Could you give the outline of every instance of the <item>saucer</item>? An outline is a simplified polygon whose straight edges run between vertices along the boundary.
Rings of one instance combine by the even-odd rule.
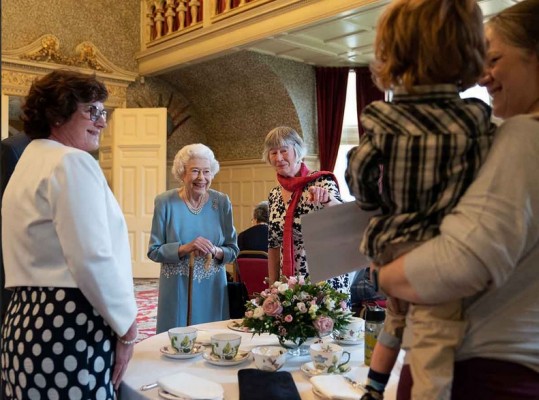
[[[203,358],[211,364],[218,366],[232,366],[240,364],[250,359],[250,351],[239,351],[234,359],[230,360],[223,360],[211,354],[211,349],[203,353]]]
[[[166,391],[163,389],[159,389],[158,391],[158,395],[162,398],[168,400],[188,400],[187,398],[183,397],[179,397]],[[314,392],[314,387],[313,390]]]
[[[322,399],[326,399],[327,397],[316,388],[313,385],[312,389],[313,395],[314,393],[316,397]],[[161,392],[158,393],[161,395]],[[178,399],[176,396],[175,399]]]
[[[351,368],[348,364],[345,369],[338,372],[335,372],[329,373],[315,368],[313,362],[306,362],[308,363],[304,363],[301,367],[302,372],[304,372],[307,376],[311,377],[319,375],[327,375],[334,374],[339,375],[347,373],[351,370]]]
[[[362,337],[358,339],[340,339],[338,336],[335,340],[338,344],[349,345],[356,345],[364,343],[364,337]]]
[[[241,325],[243,320],[242,319],[238,319],[236,320],[232,320],[228,322],[227,327],[232,330],[240,332],[254,333],[253,329],[246,327],[245,327]]]
[[[195,344],[191,352],[192,353],[180,353],[170,346],[164,346],[160,348],[160,352],[165,356],[169,358],[178,359],[187,359],[192,358],[198,356],[203,353],[205,347],[199,344]]]

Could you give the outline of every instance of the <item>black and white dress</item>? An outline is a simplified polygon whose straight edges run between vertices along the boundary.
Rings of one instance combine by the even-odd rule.
[[[332,179],[327,176],[323,176],[305,185],[302,195],[298,203],[294,214],[293,231],[293,238],[295,273],[308,275],[308,267],[306,254],[304,246],[300,220],[301,216],[321,209],[324,207],[308,203],[309,193],[308,191],[309,187],[315,185],[327,188],[333,198],[341,201],[341,197],[337,185]],[[282,186],[277,186],[271,190],[268,198],[269,208],[269,248],[275,248],[280,247],[281,254],[280,258],[282,261],[284,223],[286,212],[286,207],[281,194]],[[336,290],[345,293],[350,293],[350,288],[351,282],[348,274],[344,274],[333,278],[328,281]]]
[[[116,339],[111,329],[77,288],[16,288],[9,304],[2,331],[2,367],[3,399],[88,399],[103,400],[114,399],[114,393],[111,377]]]

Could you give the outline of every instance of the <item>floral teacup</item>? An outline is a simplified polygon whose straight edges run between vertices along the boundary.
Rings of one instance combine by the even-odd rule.
[[[236,356],[238,352],[241,341],[241,336],[237,334],[229,333],[219,333],[211,336],[211,343],[212,349],[211,354],[217,357],[222,360],[233,360]]]
[[[358,341],[363,338],[364,333],[365,321],[364,319],[356,317],[352,317],[350,323],[337,332],[337,338],[341,340],[352,341]]]
[[[192,327],[177,327],[177,328],[168,329],[168,333],[171,345],[173,349],[180,353],[187,354],[192,352],[196,340],[197,334],[197,329]]]
[[[333,343],[315,343],[310,346],[310,354],[315,368],[321,372],[326,373],[338,373],[343,372],[348,369],[348,363],[350,358],[350,354],[348,351],[344,351],[342,347]]]
[[[252,349],[251,351],[253,354],[256,367],[259,369],[267,371],[275,371],[281,368],[284,364],[286,360],[287,356],[287,350],[280,346],[260,346]]]

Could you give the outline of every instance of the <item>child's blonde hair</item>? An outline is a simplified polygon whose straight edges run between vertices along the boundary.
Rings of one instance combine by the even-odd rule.
[[[450,83],[457,84],[463,90],[474,85],[483,71],[485,52],[485,43],[481,9],[475,0],[394,0],[388,7],[378,20],[375,44],[375,61],[370,65],[376,85],[383,90],[402,85],[409,91],[413,85]]]

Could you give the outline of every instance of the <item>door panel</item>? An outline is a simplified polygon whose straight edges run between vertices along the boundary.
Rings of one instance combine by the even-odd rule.
[[[102,136],[100,155],[100,162],[110,185],[122,209],[127,223],[131,248],[134,278],[141,278],[158,277],[160,266],[147,258],[146,255],[152,220],[154,199],[156,195],[166,190],[166,108],[153,108],[151,109],[115,109],[110,120],[108,127]]]

